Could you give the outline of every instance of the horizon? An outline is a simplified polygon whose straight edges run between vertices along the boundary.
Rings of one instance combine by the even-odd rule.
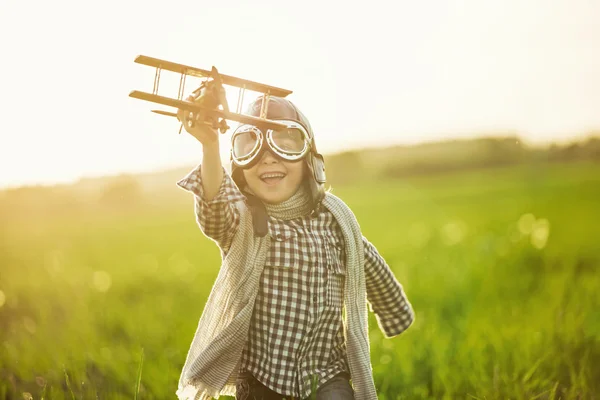
[[[83,178],[169,169],[201,162],[201,146],[188,133],[177,136],[178,123],[148,111],[155,105],[127,97],[130,90],[150,90],[155,71],[132,61],[140,54],[207,69],[213,65],[226,74],[292,90],[290,98],[310,120],[320,152],[324,154],[362,148],[413,144],[495,135],[514,135],[528,143],[566,143],[600,130],[600,55],[597,51],[600,29],[595,17],[600,14],[600,3],[560,0],[550,3],[540,0],[527,2],[458,0],[434,4],[374,1],[368,7],[350,8],[308,1],[300,7],[265,0],[252,3],[219,4],[179,1],[164,8],[141,2],[96,4],[88,7],[70,0],[53,3],[36,2],[36,13],[30,13],[31,4],[10,1],[0,4],[0,34],[11,39],[2,51],[7,61],[1,65],[0,84],[4,88],[3,117],[0,128],[0,188],[75,182]],[[162,73],[160,94],[175,97],[178,80],[175,74]],[[229,132],[223,139],[222,158],[227,158]],[[258,23],[268,14],[269,24]]]
[[[600,139],[600,131],[598,132],[592,132],[559,140],[555,140],[536,142],[524,140],[521,136],[509,134],[497,134],[449,137],[444,137],[439,139],[422,141],[413,143],[393,143],[386,145],[381,145],[373,144],[370,146],[342,149],[338,151],[325,152],[321,152],[324,156],[327,164],[327,157],[336,155],[345,152],[376,151],[392,148],[404,148],[408,149],[423,146],[441,144],[451,142],[464,142],[489,139],[508,139],[515,138],[526,147],[532,149],[544,149],[553,145],[560,146],[564,146],[577,143],[583,143],[591,139]],[[14,190],[32,188],[48,188],[60,186],[69,186],[76,185],[87,180],[98,180],[115,178],[121,176],[129,176],[136,177],[166,173],[187,168],[193,168],[199,164],[201,160],[197,162],[189,162],[183,164],[159,167],[155,169],[121,170],[98,175],[84,175],[71,180],[34,182],[10,186],[4,186],[0,185],[0,192]],[[222,152],[221,157],[224,167],[228,170],[229,155]]]

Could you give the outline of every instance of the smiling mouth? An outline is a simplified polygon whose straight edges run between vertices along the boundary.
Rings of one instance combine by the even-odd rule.
[[[261,181],[262,181],[270,185],[275,184],[282,180],[286,175],[283,173],[276,172],[278,173],[265,173],[261,175],[260,176]]]

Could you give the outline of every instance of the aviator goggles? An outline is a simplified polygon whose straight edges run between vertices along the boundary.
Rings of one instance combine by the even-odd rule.
[[[309,151],[311,138],[309,134],[303,126],[295,121],[281,120],[276,121],[285,124],[286,128],[270,129],[264,131],[253,125],[245,124],[238,127],[232,134],[232,139],[231,157],[234,164],[241,168],[250,168],[260,157],[266,148],[279,158],[288,161],[296,161],[304,158]]]

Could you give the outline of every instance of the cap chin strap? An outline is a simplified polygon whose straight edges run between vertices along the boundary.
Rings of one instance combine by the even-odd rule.
[[[247,200],[246,201],[249,208],[251,212],[254,232],[255,236],[262,237],[266,236],[268,232],[268,216],[266,208],[263,202],[257,197],[252,195],[245,191],[244,194]]]
[[[313,210],[313,214],[317,212],[319,203],[323,200],[325,193],[324,186],[326,179],[324,160],[321,154],[310,152],[307,156],[306,160],[312,179],[309,179],[309,187],[311,194]]]
[[[313,175],[315,181],[320,184],[324,184],[326,181],[326,175],[325,170],[324,159],[322,155],[317,153],[315,154],[310,153],[307,156],[308,165]]]

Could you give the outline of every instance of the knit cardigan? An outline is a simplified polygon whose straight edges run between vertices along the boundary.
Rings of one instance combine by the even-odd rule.
[[[256,298],[271,239],[269,234],[263,237],[255,236],[251,213],[244,201],[234,203],[240,214],[240,223],[229,250],[224,256],[221,268],[206,303],[184,364],[176,393],[180,400],[206,400],[224,395],[233,396],[243,348],[246,341]],[[322,204],[332,213],[342,230],[346,248],[346,271],[344,313],[344,333],[346,341],[347,357],[356,400],[372,400],[377,398],[372,372],[368,334],[368,314],[364,265],[364,251],[360,227],[353,213],[343,201],[327,192]]]

